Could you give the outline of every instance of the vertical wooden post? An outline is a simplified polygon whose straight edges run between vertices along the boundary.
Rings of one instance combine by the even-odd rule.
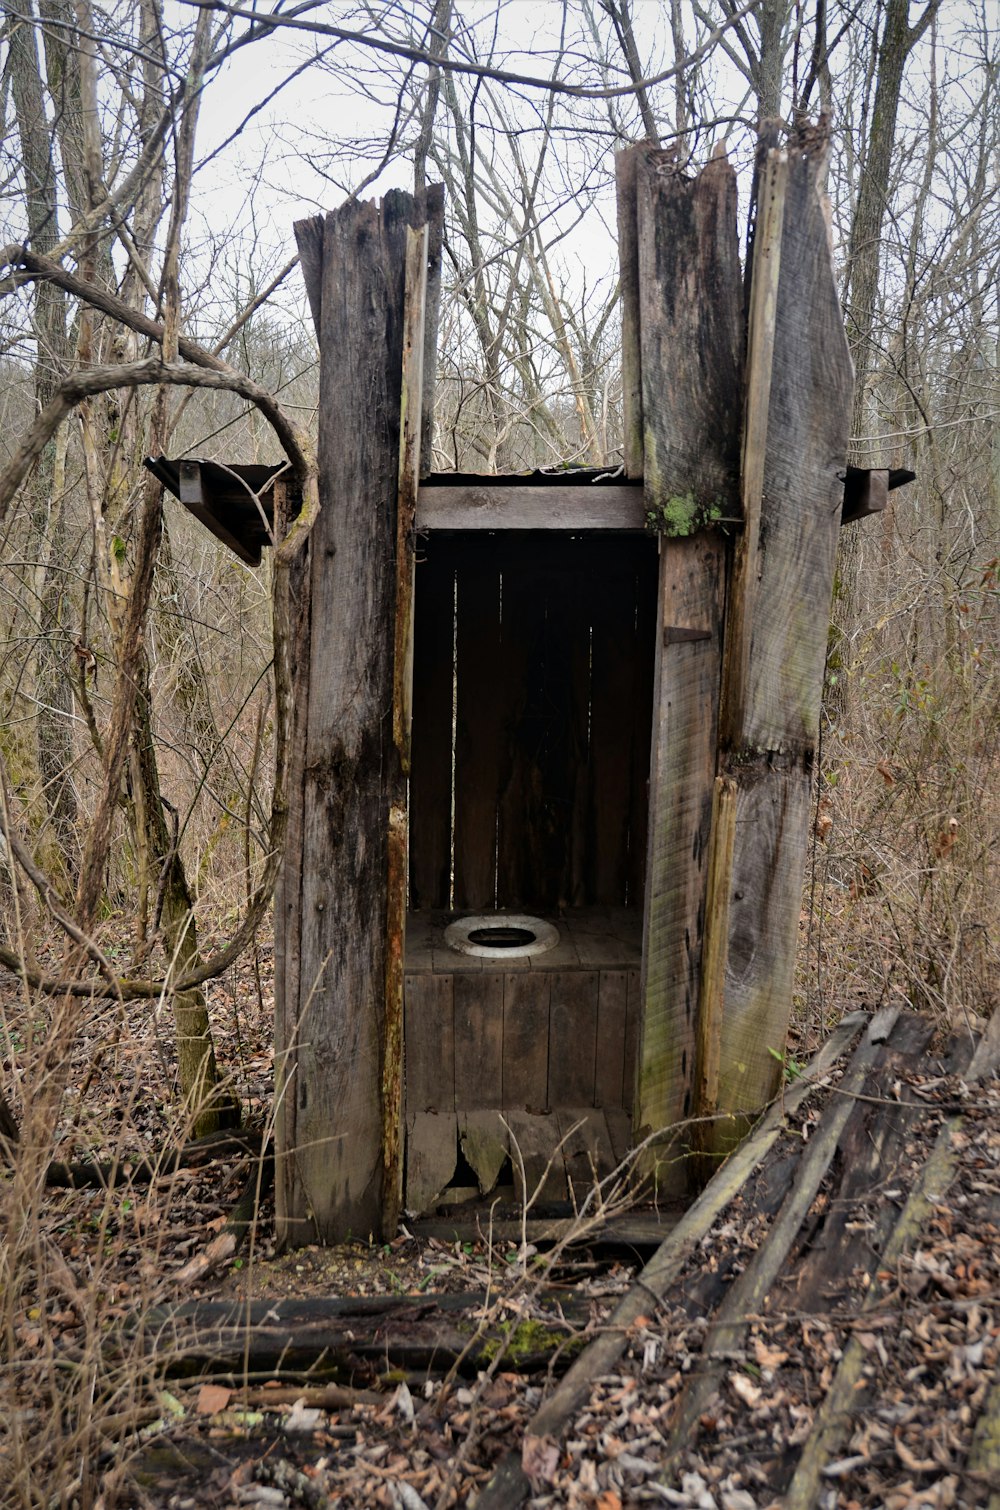
[[[279,1240],[286,1245],[381,1233],[398,1208],[400,1023],[388,1018],[386,942],[391,889],[397,915],[405,877],[405,773],[394,725],[397,647],[397,514],[407,232],[418,216],[411,196],[394,191],[379,204],[359,202],[295,227],[320,346],[320,515],[308,542],[307,608],[299,621],[288,843],[276,907],[277,1209]],[[418,448],[421,412],[418,375],[413,426]],[[411,446],[408,465],[420,466]]]
[[[777,1089],[790,1012],[818,726],[850,420],[853,372],[834,279],[829,234],[816,160],[796,146],[769,153],[764,164],[751,272],[748,372],[741,483],[747,524],[735,560],[727,627],[720,732],[720,772],[735,785],[734,841],[728,852],[729,876],[719,876],[716,892],[727,891],[726,946],[717,1084],[704,1086],[699,1112],[733,1114],[733,1120],[715,1121],[708,1145],[721,1154],[746,1127],[739,1114],[755,1112]]]
[[[637,165],[642,148],[630,148],[615,154],[619,256],[619,284],[622,312],[622,334],[621,357],[623,421],[623,459],[626,477],[641,478],[643,474],[643,433],[636,186]]]
[[[712,798],[716,772],[716,732],[722,645],[722,622],[727,546],[722,534],[702,528],[710,519],[737,519],[743,297],[737,245],[735,176],[726,159],[716,159],[693,181],[678,171],[670,154],[637,147],[629,174],[619,167],[620,199],[630,181],[635,184],[643,470],[646,505],[661,532],[661,542],[641,998],[642,1014],[634,1123],[636,1139],[680,1121],[691,1113]],[[684,1183],[675,1149],[655,1175],[662,1191]]]
[[[403,1151],[403,1011],[408,853],[407,787],[411,766],[414,605],[414,529],[424,413],[422,400],[428,249],[428,226],[407,231],[404,289],[404,322],[396,534],[396,596],[394,620],[393,710],[393,738],[396,754],[389,792],[388,869],[384,1037],[382,1087],[383,1231],[394,1232],[402,1205]]]

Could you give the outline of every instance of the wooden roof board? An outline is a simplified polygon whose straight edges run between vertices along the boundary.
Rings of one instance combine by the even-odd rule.
[[[457,473],[432,474],[422,480],[417,490],[416,527],[418,534],[439,531],[563,531],[569,533],[644,533],[647,524],[642,479],[625,479],[618,468],[561,468],[508,475]],[[259,566],[263,549],[272,543],[274,478],[287,470],[286,464],[223,464],[209,459],[150,457],[144,464],[195,518],[248,565]],[[845,473],[842,525],[885,510],[888,492],[913,480],[915,474],[902,469],[876,470],[848,467]]]
[[[145,465],[194,517],[244,562],[255,567],[260,564],[263,548],[272,544],[273,514],[273,482],[277,476],[288,472],[287,464],[225,464],[205,459],[174,459],[161,456],[146,458]]]
[[[440,530],[512,530],[579,533],[643,533],[647,527],[642,479],[624,479],[620,468],[566,467],[493,477],[477,473],[433,473],[417,486],[417,535]],[[240,462],[229,465],[197,458],[172,459],[167,456],[146,456],[145,465],[206,529],[249,566],[259,566],[264,547],[273,543],[273,478],[287,471],[287,465]],[[846,467],[841,525],[882,512],[890,492],[915,478],[911,471]],[[297,483],[289,476],[293,510]]]

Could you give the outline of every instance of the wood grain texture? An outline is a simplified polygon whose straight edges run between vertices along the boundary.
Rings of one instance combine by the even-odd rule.
[[[731,611],[727,623],[726,665],[720,739],[720,768],[737,786],[719,1073],[719,1110],[753,1113],[777,1086],[789,1018],[817,736],[850,418],[853,376],[837,293],[816,161],[797,150],[770,154],[763,175],[764,196],[752,262],[752,277],[764,283],[750,290],[751,330],[748,371],[757,375],[748,403],[743,452],[747,531],[735,561]],[[712,1127],[713,1148],[721,1153],[746,1124],[738,1120]]]
[[[502,1105],[503,977],[500,973],[483,973],[478,975],[456,975],[454,982],[455,1022],[455,1068],[456,1104],[461,1110],[498,1108]]]
[[[456,1114],[452,1113],[416,1112],[407,1114],[406,1205],[409,1210],[424,1211],[433,1206],[452,1179],[458,1163],[458,1131]]]
[[[509,1111],[505,1116],[510,1130],[510,1148],[516,1199],[521,1206],[527,1209],[566,1199],[567,1191],[565,1168],[559,1147],[560,1135],[558,1118],[554,1115],[541,1116]]]
[[[445,196],[443,183],[428,186],[426,193],[426,219],[428,234],[426,272],[426,312],[424,326],[422,419],[420,453],[420,470],[422,476],[431,470],[433,463],[433,428],[442,268]]]
[[[615,1165],[611,1137],[603,1111],[587,1105],[576,1107],[570,1106],[559,1110],[558,1115],[562,1154],[570,1200],[578,1210],[584,1206],[596,1186],[610,1174]]]
[[[318,340],[322,335],[321,316],[324,220],[321,215],[296,222],[294,228],[302,275]]]
[[[718,1109],[729,1113],[753,1115],[771,1098],[780,1081],[791,1001],[811,803],[811,775],[799,769],[746,772],[738,783],[735,818],[736,835],[729,903],[729,928],[718,1086]],[[740,1116],[730,1131],[718,1122],[714,1148],[730,1146],[734,1134],[744,1132],[748,1122]]]
[[[494,1189],[508,1154],[508,1133],[499,1111],[487,1110],[460,1110],[458,1116],[460,1148],[466,1161],[475,1173],[481,1195],[486,1196]]]
[[[624,1098],[628,976],[625,970],[612,971],[602,970],[599,976],[594,1099],[596,1105],[606,1108],[624,1108],[626,1104]]]
[[[394,570],[405,242],[415,209],[409,196],[393,192],[380,205],[354,203],[326,217],[322,227],[320,453],[321,512],[309,542],[310,596],[313,632],[296,669],[297,708],[289,807],[300,842],[285,858],[301,872],[301,891],[283,890],[277,950],[286,961],[298,954],[297,981],[283,969],[276,1015],[276,1055],[288,1069],[277,1120],[277,1222],[281,1242],[336,1241],[348,1232],[381,1232],[385,1217],[383,1175],[383,1074],[389,808],[403,780],[391,723],[395,584]]]
[[[615,160],[619,262],[619,283],[622,308],[622,353],[623,453],[626,476],[640,479],[643,474],[643,415],[640,332],[639,263],[636,196],[637,165],[640,157],[648,148],[632,147],[616,153]]]
[[[553,974],[550,1007],[548,1104],[555,1108],[594,1106],[599,973],[578,971]]]
[[[452,976],[407,974],[405,981],[405,1071],[407,1113],[454,1110],[455,1106],[455,1049],[454,984]]]
[[[727,724],[727,738],[734,748],[812,756],[817,735],[853,392],[853,372],[834,274],[827,224],[813,159],[794,151],[788,160],[762,490],[760,537],[756,557],[745,569],[757,579],[750,624],[745,699],[737,702],[738,722]]]
[[[414,674],[410,796],[410,904],[413,909],[448,907],[450,899],[451,841],[452,731],[454,653],[454,563],[446,552],[422,544],[415,568]]]
[[[505,973],[503,1000],[502,1103],[508,1109],[540,1113],[548,1108],[549,1012],[552,976],[541,972]]]
[[[692,180],[678,170],[671,153],[647,150],[636,157],[636,188],[641,344],[644,491],[647,509],[663,516],[668,534],[684,535],[708,518],[739,518],[739,446],[743,357],[743,292],[738,249],[735,173],[725,158],[714,159]]]
[[[643,532],[645,528],[645,507],[642,488],[613,482],[584,485],[568,483],[560,485],[493,486],[485,476],[481,484],[460,486],[423,484],[418,489],[416,523],[417,531],[464,530],[515,530],[625,532]]]
[[[723,1011],[725,993],[725,969],[729,938],[729,904],[732,882],[737,796],[736,782],[729,777],[718,777],[714,786],[709,865],[698,1012],[694,1113],[697,1118],[713,1117],[718,1105],[719,1072],[721,1060]]]
[[[637,1140],[680,1121],[691,1114],[695,1059],[695,1040],[716,755],[716,728],[721,662],[725,542],[711,534],[664,543],[661,558],[659,632],[650,783],[650,812],[642,987],[643,1008],[634,1125]],[[697,633],[701,638],[678,637],[677,631]]]
[[[454,901],[456,909],[478,910],[494,906],[496,867],[496,832],[503,712],[494,691],[503,674],[503,651],[501,643],[501,568],[489,539],[465,543],[456,558],[457,584],[457,714],[455,760]]]

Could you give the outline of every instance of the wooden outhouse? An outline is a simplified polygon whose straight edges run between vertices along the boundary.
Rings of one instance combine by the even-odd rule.
[[[286,1243],[393,1232],[401,1209],[424,1210],[473,1184],[484,1194],[509,1177],[521,1202],[572,1201],[641,1141],[639,1168],[662,1191],[680,1191],[693,1165],[722,1154],[776,1087],[790,1006],[836,543],[841,523],[883,507],[888,475],[846,468],[852,373],[835,284],[813,139],[760,149],[745,283],[738,256],[735,175],[723,156],[690,178],[664,153],[639,146],[618,162],[625,445],[621,468],[497,478],[428,474],[443,204],[440,192],[357,203],[295,227],[320,346],[320,512],[296,578],[295,725],[288,845],[276,908],[278,1225]],[[158,460],[159,475],[218,534],[252,560],[265,542],[259,503],[280,519],[295,511],[285,480],[251,479],[241,498],[240,468]]]

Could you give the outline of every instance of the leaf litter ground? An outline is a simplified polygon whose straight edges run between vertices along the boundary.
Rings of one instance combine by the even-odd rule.
[[[733,1201],[689,1261],[669,1294],[634,1326],[616,1371],[603,1378],[561,1442],[524,1436],[532,1417],[575,1349],[565,1348],[535,1373],[521,1373],[497,1353],[487,1367],[442,1378],[365,1366],[348,1386],[316,1378],[235,1389],[231,1378],[163,1378],[154,1367],[140,1367],[126,1413],[96,1400],[98,1459],[87,1466],[103,1503],[168,1508],[248,1506],[471,1506],[505,1453],[522,1453],[534,1507],[666,1504],[733,1510],[778,1504],[850,1338],[861,1341],[864,1390],[822,1478],[821,1505],[856,1507],[986,1506],[1000,1489],[1000,1461],[982,1448],[982,1426],[1000,1362],[1000,1089],[995,1078],[971,1095],[933,1049],[918,1068],[884,1091],[923,1106],[892,1151],[876,1188],[851,1198],[843,1167],[832,1165],[809,1213],[814,1233],[835,1215],[854,1263],[823,1281],[807,1221],[800,1242],[680,1452],[671,1441],[671,1426],[683,1388],[700,1367],[709,1319],[731,1279],[743,1270],[770,1230],[765,1186],[809,1139],[824,1104],[818,1092],[783,1136],[755,1183]],[[483,1317],[539,1317],[541,1292],[560,1289],[586,1306],[566,1330],[593,1336],[640,1267],[639,1259],[571,1246],[551,1264],[530,1249],[401,1237],[391,1244],[274,1254],[272,1210],[265,1204],[248,1248],[223,1270],[191,1286],[175,1278],[216,1234],[249,1175],[251,1161],[225,1158],[134,1188],[50,1191],[43,1206],[44,1243],[63,1282],[23,1291],[15,1331],[19,1356],[54,1352],[72,1367],[88,1334],[113,1335],[145,1308],[196,1299],[433,1295],[484,1291]],[[171,1137],[171,1060],[150,1008],[129,1007],[111,1050],[99,1030],[84,1036],[72,1080],[91,1083],[85,1099],[69,1097],[60,1157],[104,1157],[125,1147],[147,1157]],[[252,1121],[267,1118],[273,1079],[267,958],[261,991],[249,965],[212,987],[218,1047]],[[950,1111],[962,1108],[957,1175],[910,1253],[883,1280],[884,1298],[863,1316],[859,1308],[878,1266],[878,1218],[899,1208]],[[32,1396],[30,1368],[9,1393],[22,1418],[58,1404]]]

